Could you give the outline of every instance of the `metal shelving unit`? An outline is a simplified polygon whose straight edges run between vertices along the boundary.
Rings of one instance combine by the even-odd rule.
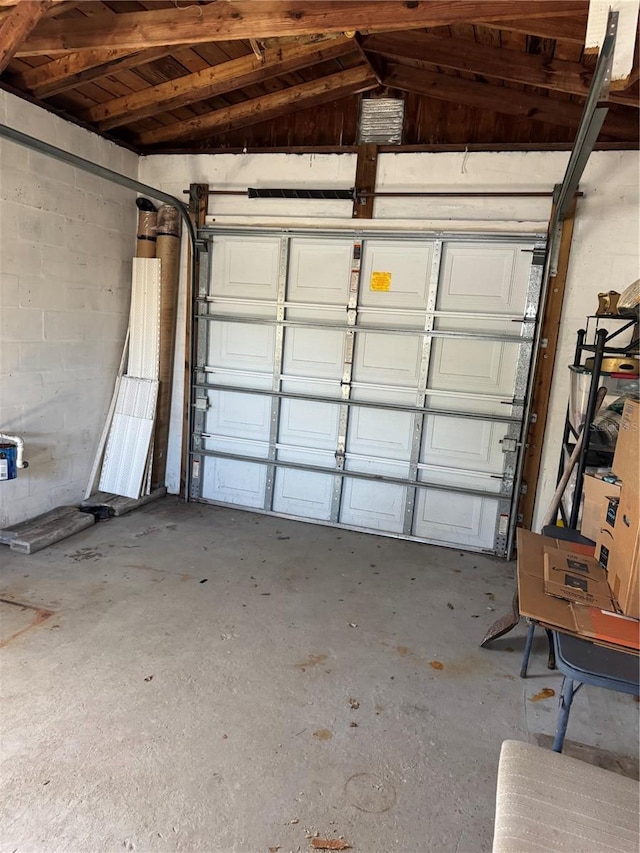
[[[579,518],[584,478],[586,468],[611,465],[614,448],[603,443],[597,430],[593,430],[597,395],[602,374],[602,362],[605,357],[637,356],[639,352],[638,316],[608,315],[587,315],[586,328],[578,330],[574,360],[570,369],[587,371],[582,359],[591,358],[592,362],[588,370],[591,376],[582,430],[587,431],[588,439],[584,441],[576,465],[575,485],[570,510],[561,501],[559,509],[560,516],[565,527],[576,529]],[[579,434],[579,424],[572,425],[569,403],[566,416],[558,475],[558,482],[573,450]],[[616,346],[614,342],[632,328],[631,339],[626,345]],[[605,322],[609,326],[614,322],[619,327],[610,332],[603,326]],[[626,374],[608,374],[616,378],[623,378]],[[631,380],[633,375],[625,377]]]

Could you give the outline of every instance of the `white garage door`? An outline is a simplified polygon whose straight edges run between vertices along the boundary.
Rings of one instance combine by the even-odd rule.
[[[195,311],[196,354],[190,492],[194,499],[504,555],[513,514],[519,444],[544,248],[540,238],[493,236],[358,236],[206,231],[209,265],[201,283]]]

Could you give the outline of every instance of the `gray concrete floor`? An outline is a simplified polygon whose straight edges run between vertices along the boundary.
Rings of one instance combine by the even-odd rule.
[[[210,853],[262,853],[312,850],[309,836],[344,837],[356,852],[490,851],[497,762],[502,739],[513,738],[549,744],[555,725],[561,677],[547,670],[545,635],[537,639],[528,680],[518,679],[525,625],[483,651],[477,645],[489,624],[507,609],[513,592],[514,565],[478,555],[212,507],[185,504],[169,498],[93,528],[32,557],[18,556],[2,546],[2,599],[30,606],[2,603],[2,810],[0,846],[3,853],[38,851],[206,851]],[[631,697],[586,686],[576,698],[569,725],[566,751],[628,775],[637,775],[638,706]],[[554,689],[556,697],[533,701],[543,688]]]

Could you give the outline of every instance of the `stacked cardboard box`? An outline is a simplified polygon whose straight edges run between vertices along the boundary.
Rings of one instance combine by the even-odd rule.
[[[606,517],[606,509],[610,500],[620,498],[621,483],[609,481],[613,478],[604,479],[603,475],[586,474],[584,478],[584,484],[583,488],[584,500],[582,511],[581,534],[595,542],[597,541]]]
[[[622,483],[619,496],[610,495],[602,502],[600,528],[596,537],[596,556],[603,567],[607,569],[609,584],[621,611],[626,615],[640,619],[640,401],[627,399],[622,416],[613,463],[613,472]]]

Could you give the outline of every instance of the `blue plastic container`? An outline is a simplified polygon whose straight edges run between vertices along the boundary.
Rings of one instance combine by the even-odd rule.
[[[15,479],[17,476],[16,460],[17,450],[16,446],[11,444],[0,444],[0,482],[3,481]]]

